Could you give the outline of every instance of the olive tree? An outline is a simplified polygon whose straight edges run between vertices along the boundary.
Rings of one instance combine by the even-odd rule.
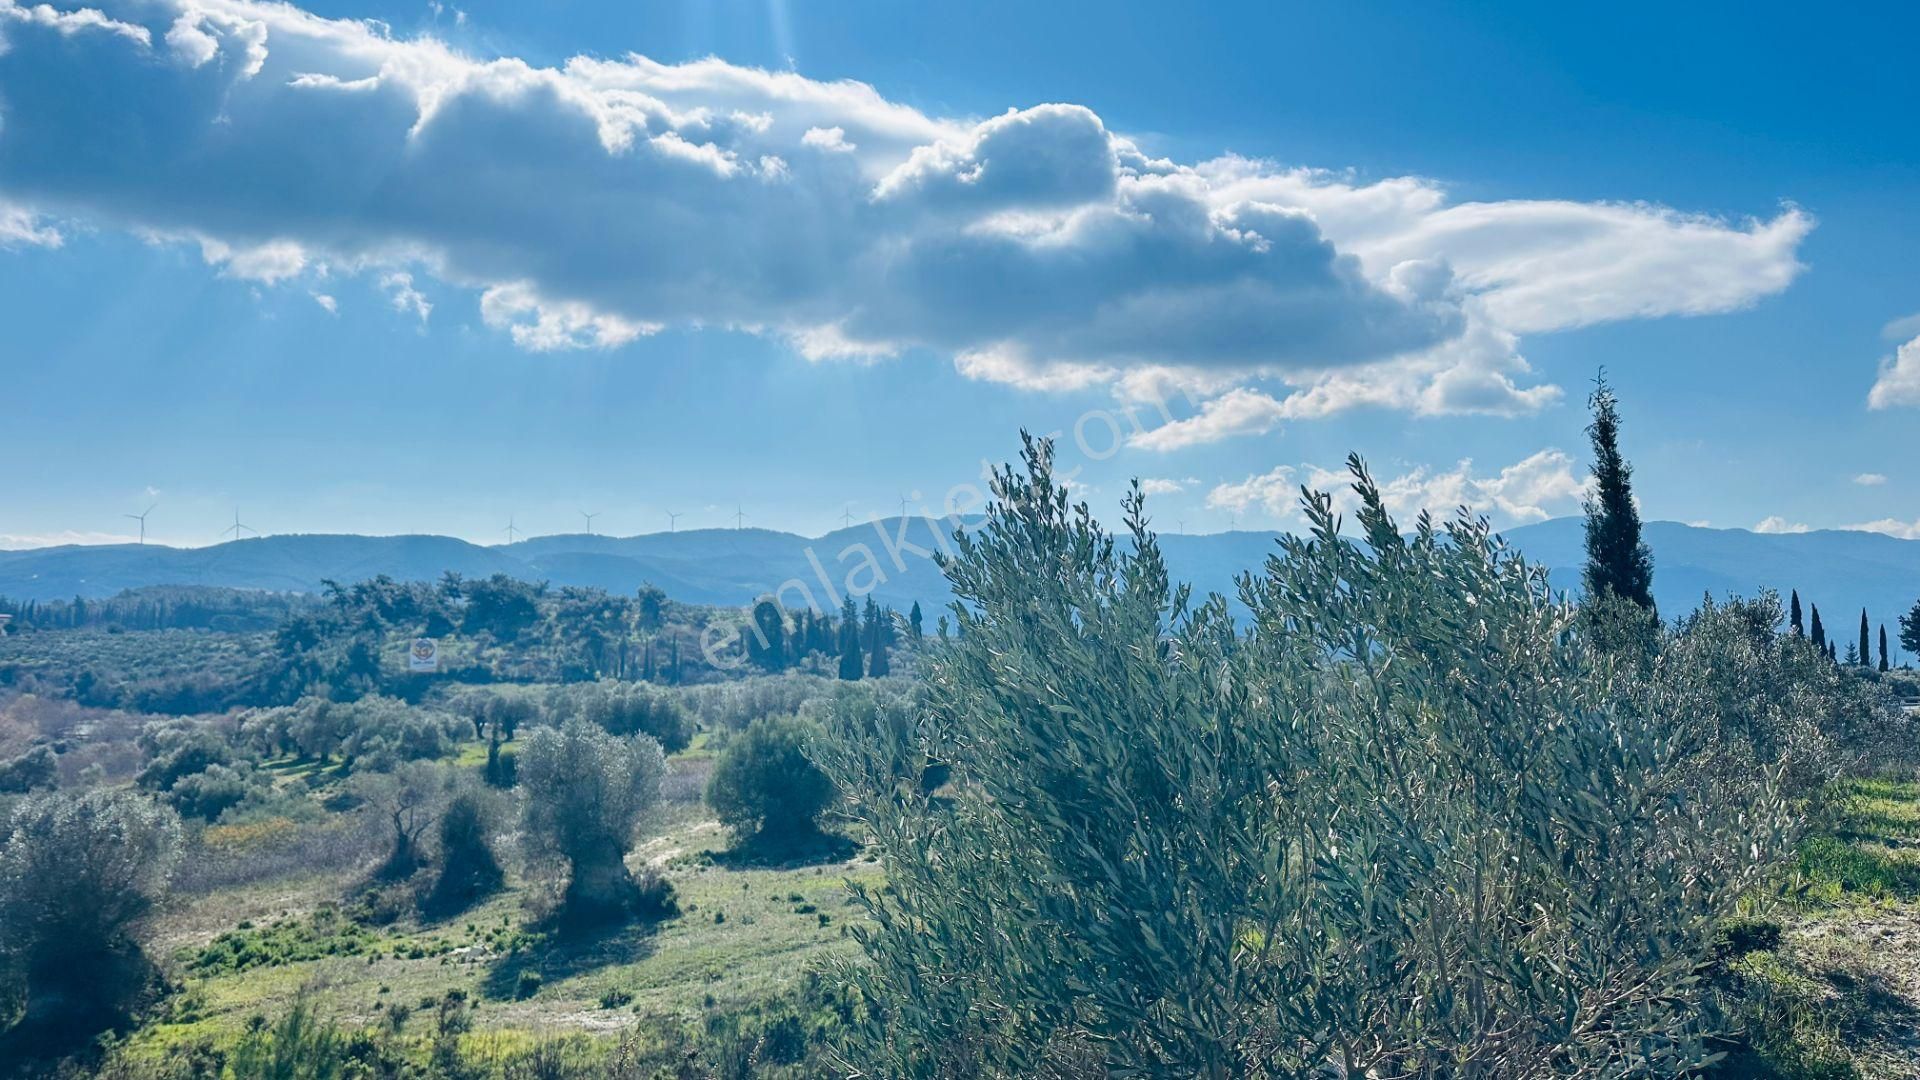
[[[558,722],[578,716],[616,735],[644,734],[655,740],[669,753],[684,749],[692,739],[694,718],[677,693],[644,683],[602,680],[595,682],[559,686],[548,693],[545,705],[547,713]]]
[[[522,835],[531,861],[564,864],[568,872],[562,913],[569,921],[587,921],[643,913],[648,904],[659,902],[643,893],[623,862],[641,819],[658,803],[666,764],[658,742],[645,735],[619,736],[576,716],[559,727],[537,727],[521,741],[518,770],[522,800]]]
[[[833,799],[833,787],[825,775],[807,756],[807,744],[817,735],[817,725],[794,717],[770,716],[754,720],[745,731],[730,740],[711,773],[705,797],[718,818],[740,838],[774,847],[793,847],[818,836],[818,818]]]
[[[56,1049],[119,1021],[153,974],[134,933],[138,922],[164,894],[177,860],[182,830],[175,814],[146,797],[121,789],[96,789],[85,793],[30,796],[14,807],[0,854],[0,961],[24,989],[24,1009],[0,1045],[0,1059],[10,1047],[23,1053]]]
[[[1765,590],[1754,598],[1703,599],[1701,606],[1678,622],[1645,674],[1643,693],[1662,695],[1677,708],[1710,721],[1696,729],[1704,741],[1694,765],[1725,783],[1779,772],[1790,795],[1812,796],[1837,775],[1867,767],[1911,765],[1920,749],[1919,726],[1903,712],[1882,682],[1831,662],[1800,635],[1780,631],[1785,617],[1777,594]]]
[[[1244,629],[1217,595],[1198,603],[1171,582],[1136,489],[1122,546],[1053,480],[1050,445],[1029,440],[1023,470],[998,473],[987,517],[946,562],[959,634],[928,655],[925,706],[915,724],[838,728],[819,753],[878,851],[888,887],[854,890],[871,923],[855,931],[868,960],[840,971],[865,1005],[839,1052],[862,1075],[963,1076],[1183,1075],[1200,1077],[1682,1075],[1712,1057],[1697,972],[1709,955],[1712,922],[1790,849],[1796,823],[1772,784],[1743,785],[1734,799],[1711,784],[1683,782],[1694,720],[1657,695],[1624,693],[1612,656],[1584,642],[1575,612],[1478,520],[1420,521],[1404,536],[1356,459],[1357,536],[1344,533],[1329,496],[1306,493],[1307,533],[1283,540],[1261,572],[1241,579]],[[951,763],[952,781],[934,798],[899,763],[934,758]]]
[[[391,772],[364,772],[352,774],[349,788],[368,810],[387,825],[391,838],[391,849],[379,872],[380,876],[391,879],[405,878],[418,869],[424,858],[423,839],[436,820],[444,805],[446,781],[441,769],[428,762],[410,762]]]

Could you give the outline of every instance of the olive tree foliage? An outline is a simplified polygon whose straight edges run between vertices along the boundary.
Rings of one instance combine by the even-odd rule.
[[[1784,613],[1777,594],[1767,591],[1753,598],[1703,599],[1702,605],[1676,625],[1647,669],[1643,692],[1667,697],[1669,707],[1705,720],[1691,730],[1703,741],[1688,767],[1711,774],[1722,784],[1778,772],[1789,794],[1809,797],[1838,775],[1866,767],[1912,764],[1920,750],[1920,729],[1901,709],[1881,682],[1834,664],[1800,634],[1780,632]]]
[[[241,733],[263,754],[289,753],[327,763],[337,754],[350,770],[391,770],[406,761],[442,757],[450,751],[466,725],[457,716],[440,710],[413,706],[394,698],[371,695],[350,702],[308,696],[291,706],[253,710],[241,716]]]
[[[1770,780],[1744,784],[1736,799],[1678,778],[1698,739],[1667,695],[1624,693],[1612,657],[1583,643],[1574,612],[1477,520],[1421,521],[1403,538],[1357,459],[1358,538],[1343,534],[1326,494],[1304,494],[1309,527],[1239,585],[1251,625],[1238,631],[1219,596],[1196,604],[1172,585],[1136,490],[1122,547],[1053,481],[1050,444],[1028,440],[1023,469],[998,473],[987,518],[946,564],[960,634],[928,657],[927,706],[916,725],[837,729],[818,752],[881,856],[887,889],[854,888],[872,923],[855,931],[868,959],[840,971],[868,1008],[841,1048],[847,1066],[873,1076],[1500,1077],[1679,1074],[1710,1058],[1697,978],[1714,920],[1791,846],[1796,823]],[[953,779],[938,799],[923,793],[901,762],[950,761]]]
[[[348,787],[371,814],[381,820],[390,836],[391,848],[379,871],[380,876],[392,879],[404,878],[416,871],[426,858],[425,839],[442,811],[446,800],[447,777],[438,766],[426,762],[410,762],[390,772],[367,772],[352,774]]]
[[[666,764],[659,743],[647,735],[619,736],[576,716],[558,727],[538,726],[523,737],[517,758],[522,805],[522,836],[530,862],[565,865],[568,879],[563,898],[563,914],[571,920],[595,920],[642,913],[648,900],[623,863],[641,819],[658,804]]]
[[[655,740],[669,753],[684,749],[691,741],[694,724],[692,714],[676,692],[655,687],[645,683],[605,679],[594,682],[557,686],[547,694],[545,704],[546,714],[556,722],[578,716],[615,735],[643,734]]]
[[[816,723],[795,717],[768,716],[754,720],[746,730],[730,739],[710,775],[705,798],[719,820],[741,839],[763,843],[775,847],[796,845],[819,835],[818,820],[833,799],[834,789],[827,777],[807,756],[806,747],[818,734]]]
[[[123,789],[97,789],[81,794],[30,795],[14,807],[0,851],[0,966],[25,996],[19,1017],[0,1016],[0,1028],[15,1020],[7,1041],[18,1039],[42,1050],[54,1048],[65,1035],[89,1035],[121,1017],[148,981],[151,970],[134,935],[138,922],[164,894],[178,859],[182,830],[177,815],[146,797]]]

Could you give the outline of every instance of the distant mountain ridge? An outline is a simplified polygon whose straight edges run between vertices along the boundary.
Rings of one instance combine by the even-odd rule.
[[[577,534],[534,537],[509,545],[483,546],[444,536],[283,535],[244,539],[204,548],[180,549],[156,545],[71,546],[0,552],[0,595],[17,601],[109,596],[135,586],[179,584],[312,592],[325,580],[355,581],[383,573],[400,580],[430,580],[450,571],[473,577],[494,574],[629,593],[647,581],[686,602],[739,606],[776,590],[788,606],[836,607],[850,590],[902,609],[917,600],[931,613],[949,599],[944,579],[930,557],[951,542],[946,523],[898,516],[841,529],[814,539],[766,529],[706,529],[623,537]],[[1828,628],[1843,644],[1854,639],[1860,609],[1895,633],[1897,617],[1920,598],[1920,543],[1861,531],[1823,531],[1777,535],[1652,521],[1645,532],[1655,557],[1655,599],[1668,617],[1693,609],[1702,595],[1798,589],[1806,603],[1819,605]],[[1174,575],[1201,590],[1233,594],[1236,575],[1257,567],[1273,549],[1274,532],[1239,531],[1204,535],[1162,534],[1161,541]],[[1507,541],[1531,561],[1548,567],[1556,586],[1577,592],[1584,553],[1580,518],[1564,518],[1505,530]]]

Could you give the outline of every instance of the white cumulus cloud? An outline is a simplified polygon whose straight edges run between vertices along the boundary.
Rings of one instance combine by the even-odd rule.
[[[1791,522],[1780,515],[1771,515],[1754,524],[1753,531],[1762,534],[1799,534],[1811,531],[1810,526],[1803,523]]]
[[[1887,482],[1887,477],[1883,474],[1867,472],[1858,474],[1851,480],[1855,484],[1861,486],[1881,486]]]
[[[1883,361],[1878,376],[1869,393],[1869,407],[1876,410],[1902,406],[1920,406],[1920,335],[1898,346],[1894,355]]]
[[[1438,470],[1422,465],[1393,476],[1373,475],[1385,507],[1405,524],[1423,511],[1444,517],[1461,508],[1491,518],[1498,525],[1526,524],[1576,510],[1588,483],[1575,475],[1575,463],[1564,451],[1548,447],[1491,475],[1476,475],[1471,460],[1462,460],[1449,470]],[[1220,484],[1208,492],[1208,507],[1242,513],[1256,506],[1276,518],[1291,520],[1297,517],[1300,486],[1331,493],[1336,510],[1350,516],[1358,506],[1347,469],[1305,465],[1294,467],[1282,465],[1239,481]]]
[[[1287,413],[1283,403],[1258,390],[1247,388],[1236,388],[1205,402],[1197,414],[1137,433],[1129,438],[1130,443],[1145,449],[1167,451],[1198,444],[1214,442],[1233,435],[1264,434],[1273,430]]]
[[[1047,102],[985,118],[935,116],[885,99],[870,86],[704,60],[668,65],[634,54],[540,66],[509,56],[471,56],[433,37],[397,38],[380,22],[329,19],[290,5],[242,0],[111,0],[73,11],[0,0],[0,208],[0,242],[38,236],[43,215],[195,243],[224,275],[272,284],[333,267],[380,275],[397,306],[427,318],[419,273],[479,295],[481,320],[526,348],[615,347],[665,326],[729,328],[779,337],[817,358],[882,358],[921,348],[951,357],[968,376],[1055,390],[1111,384],[1125,397],[1142,375],[1192,394],[1194,410],[1138,444],[1170,450],[1368,405],[1423,413],[1528,414],[1562,396],[1530,371],[1520,337],[1611,320],[1734,310],[1788,287],[1812,219],[1790,206],[1752,221],[1712,218],[1649,204],[1524,200],[1457,202],[1424,177],[1370,181],[1235,155],[1196,163],[1154,158],[1084,105]]]

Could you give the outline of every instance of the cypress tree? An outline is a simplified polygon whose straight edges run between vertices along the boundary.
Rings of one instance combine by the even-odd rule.
[[[1593,494],[1585,501],[1585,537],[1588,560],[1583,577],[1584,590],[1589,598],[1598,599],[1611,595],[1633,602],[1650,611],[1654,609],[1651,586],[1653,568],[1651,553],[1642,538],[1640,519],[1631,495],[1631,469],[1618,446],[1619,418],[1616,399],[1602,372],[1588,401],[1594,418],[1587,429],[1595,458],[1590,471],[1594,480]]]
[[[910,644],[916,647],[923,641],[923,615],[919,604],[916,599],[912,604],[908,617],[908,635]]]
[[[863,673],[863,652],[859,624],[859,613],[850,595],[844,602],[841,619],[840,634],[840,656],[838,674],[840,679],[850,681],[860,680]]]
[[[1859,625],[1859,635],[1856,662],[1861,665],[1867,664],[1871,655],[1869,618],[1864,607],[1861,613]]]
[[[747,650],[749,659],[764,671],[775,672],[782,670],[786,666],[785,619],[777,604],[770,600],[760,600],[752,610],[752,624],[747,631]]]
[[[889,635],[877,632],[873,637],[869,652],[868,674],[876,678],[890,675],[890,665],[888,657],[888,647]]]
[[[1790,609],[1790,620],[1791,632],[1797,636],[1804,636],[1804,624],[1801,603],[1796,590],[1791,592]]]
[[[1810,639],[1815,648],[1824,652],[1827,643],[1823,624],[1816,604],[1811,607],[1811,634]]]
[[[1888,635],[1885,625],[1881,624],[1879,628],[1879,643],[1878,670],[1883,673],[1890,670],[1888,643]]]

